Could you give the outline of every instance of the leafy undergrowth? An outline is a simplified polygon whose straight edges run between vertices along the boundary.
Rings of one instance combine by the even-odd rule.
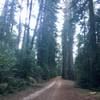
[[[28,83],[23,86],[21,84],[22,87],[17,88],[19,87],[14,88],[14,87],[10,89],[12,90],[14,91],[7,90],[0,95],[0,100],[22,100],[23,97],[24,99],[24,97],[29,95],[39,90],[49,84],[51,81],[49,81],[39,80],[38,82],[35,80],[31,78],[31,80],[26,82]]]
[[[43,80],[36,81],[35,79],[30,77],[28,80],[20,79],[11,79],[6,83],[1,83],[0,86],[0,93],[1,95],[5,95],[17,92],[17,91],[21,91],[26,89],[30,87],[37,87],[35,88],[40,87],[42,87]]]

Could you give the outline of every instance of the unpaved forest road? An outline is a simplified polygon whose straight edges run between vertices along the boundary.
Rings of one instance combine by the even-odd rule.
[[[13,94],[6,96],[0,97],[0,100],[100,100],[100,93],[97,93],[93,95],[93,93],[91,96],[90,91],[81,89],[80,88],[76,88],[74,82],[72,81],[64,80],[60,77],[56,77],[58,78],[51,79],[49,82],[45,83],[43,87],[39,89],[31,88],[31,91],[27,89],[24,91],[23,91]]]
[[[23,98],[23,100],[100,100],[100,96],[95,95],[91,95],[87,92],[86,94],[86,92],[84,93],[85,90],[84,90],[77,88],[74,87],[74,82],[66,80],[64,80],[59,77],[55,79],[54,78],[53,82],[44,88],[39,91],[35,92],[37,93],[31,94],[28,96]]]

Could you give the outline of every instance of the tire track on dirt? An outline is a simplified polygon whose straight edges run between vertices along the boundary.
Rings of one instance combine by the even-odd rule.
[[[23,98],[23,100],[30,100],[34,99],[40,95],[44,92],[51,88],[52,87],[56,84],[56,81],[53,82],[44,88],[34,93],[29,95],[29,96]]]

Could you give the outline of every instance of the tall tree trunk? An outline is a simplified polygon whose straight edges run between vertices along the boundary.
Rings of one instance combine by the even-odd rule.
[[[96,42],[96,38],[95,25],[94,13],[93,0],[89,0],[89,23],[90,27],[88,36],[89,40],[89,52],[88,50],[89,54],[89,60],[90,72],[89,76],[90,78],[90,82],[94,83],[94,78],[96,73],[95,72],[95,67],[96,59],[97,53],[96,55],[97,51],[96,48],[97,50]]]
[[[44,4],[44,0],[40,0],[39,5],[39,11],[36,22],[35,29],[34,29],[32,38],[30,46],[30,50],[32,50],[34,42],[35,37],[38,35],[37,32],[37,30],[41,21],[43,16],[42,16]]]
[[[21,41],[20,42],[21,38],[22,28],[21,20],[21,16],[22,8],[23,0],[21,0],[20,9],[19,20],[18,31],[18,35],[16,43],[16,49],[19,49],[19,45]]]
[[[89,0],[89,22],[90,26],[89,33],[89,42],[92,50],[95,49],[96,49],[96,37],[95,28],[95,24],[94,13],[93,0]]]
[[[63,56],[63,64],[62,73],[62,77],[66,79],[73,79],[73,32],[74,34],[73,27],[71,19],[72,21],[72,13],[71,15],[72,11],[71,13],[72,10],[70,8],[70,2],[68,1],[66,1],[66,7],[64,11],[65,14],[65,18],[63,31],[62,38],[62,46],[63,52],[62,50],[63,54],[62,52]]]
[[[27,14],[26,12],[25,25],[24,34],[23,38],[22,51],[23,49],[26,53],[27,45],[29,44],[27,40],[28,40],[29,36],[27,35],[28,23],[27,23],[29,12],[28,13],[29,9],[29,0],[27,0],[27,5],[26,10]]]

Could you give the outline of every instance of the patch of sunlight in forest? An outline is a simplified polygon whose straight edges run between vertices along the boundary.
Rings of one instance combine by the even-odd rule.
[[[57,43],[59,43],[61,46],[61,36],[63,27],[64,19],[64,11],[63,13],[64,4],[63,0],[61,0],[59,4],[59,7],[62,9],[58,10],[57,18],[57,22],[56,23],[58,32],[56,33],[58,34]]]
[[[30,30],[31,28],[30,32],[31,37],[33,35],[33,31],[35,27],[36,23],[36,17],[37,19],[39,9],[38,2],[37,0],[34,0],[33,3],[32,9],[33,7],[32,12],[32,14],[30,15],[32,15],[30,23]],[[23,8],[22,13],[21,11],[22,23],[25,24],[27,12],[26,7],[27,6],[25,1],[24,1],[22,6]],[[22,43],[23,35],[22,33],[21,43],[20,41],[19,48],[23,47],[22,46]],[[16,13],[16,18],[18,24],[18,18],[19,14]],[[24,33],[24,26],[22,32]],[[20,4],[20,0],[19,0],[19,2]],[[19,12],[18,11],[18,13],[19,13]]]
[[[65,1],[61,0],[59,4],[58,4],[61,9],[58,10],[57,18],[57,22],[56,23],[58,32],[56,33],[58,34],[57,43],[59,43],[61,46],[61,36],[64,20],[64,15],[63,10],[64,6],[64,2]],[[38,1],[36,0],[34,0],[33,5],[32,17],[30,23],[31,21],[30,26],[30,27],[32,30],[30,30],[30,34],[32,37],[33,33],[33,28],[34,29],[36,24],[36,20],[38,13],[39,8],[38,5]],[[21,17],[22,23],[24,25],[26,20],[26,18],[25,20],[27,13],[26,8],[27,4],[26,6],[26,1],[24,1],[22,5]],[[20,12],[19,9],[17,13],[16,11],[15,18],[16,22],[17,20],[17,25],[19,22],[19,16]],[[1,11],[4,5],[5,1],[6,0],[0,0],[0,15],[2,11]],[[21,38],[21,42],[20,43],[19,48],[21,48],[23,36],[23,34],[22,34]],[[17,33],[17,28],[15,25],[14,27],[14,31],[15,30],[17,34],[18,32]],[[23,26],[22,30],[22,31],[24,34],[24,28]],[[19,0],[19,4],[21,4],[21,0]]]
[[[63,10],[65,6],[65,0],[60,0],[60,3],[58,4],[59,8],[60,8],[62,9],[58,9],[57,18],[56,27],[57,25],[57,35],[58,35],[57,39],[57,43],[61,46],[61,36],[63,27],[64,19],[64,14]],[[35,0],[33,2],[33,8],[31,20],[30,23],[31,21],[30,26],[31,29],[30,32],[31,37],[33,34],[33,29],[34,29],[36,24],[36,20],[38,13],[39,9],[38,2],[39,1]],[[25,26],[25,20],[27,13],[26,8],[27,4],[26,6],[26,1],[24,1],[22,5],[21,18],[23,26],[24,24]],[[76,46],[77,42],[76,36],[73,38],[75,38],[74,41],[75,39],[74,51],[73,49],[74,54],[74,58],[75,58],[77,50]],[[17,13],[16,11],[15,18],[16,22],[17,20],[17,25],[19,22],[19,16],[20,12],[19,9]],[[0,15],[2,11],[1,11],[4,5],[5,1],[6,0],[0,0]],[[21,41],[19,45],[19,48],[23,47],[22,46],[23,34],[21,34],[22,36],[21,37]],[[14,31],[15,30],[17,34],[18,32],[17,33],[17,28],[15,25],[14,27]],[[22,31],[24,34],[24,26],[22,27]],[[19,0],[19,4],[21,4],[21,0]],[[75,31],[79,31],[79,29],[80,28],[77,28],[78,30]]]
[[[57,42],[58,43],[61,45],[61,35],[64,21],[64,15],[63,10],[64,4],[63,0],[61,0],[59,4],[59,7],[63,8],[59,10],[58,9],[57,20],[56,24],[57,26],[57,32],[58,30],[57,35],[58,35]],[[30,26],[31,29],[34,29],[36,24],[36,20],[38,13],[39,8],[38,5],[38,1],[37,0],[33,1],[36,3],[33,4],[33,8],[36,8],[34,9],[33,9],[32,13],[33,11],[32,16]],[[26,5],[24,1],[23,8],[23,10],[21,15],[23,20],[22,21],[24,25],[25,23],[26,9],[25,10],[26,6],[24,5]],[[22,41],[21,40],[19,47],[20,49],[22,45]],[[31,35],[33,35],[33,30],[31,30],[30,34]],[[16,14],[16,19],[18,22],[17,18],[18,20],[18,16]],[[23,35],[22,33],[22,37],[23,39]],[[24,32],[24,29],[23,30]]]
[[[0,16],[3,8],[3,6],[5,2],[5,0],[0,0]]]

